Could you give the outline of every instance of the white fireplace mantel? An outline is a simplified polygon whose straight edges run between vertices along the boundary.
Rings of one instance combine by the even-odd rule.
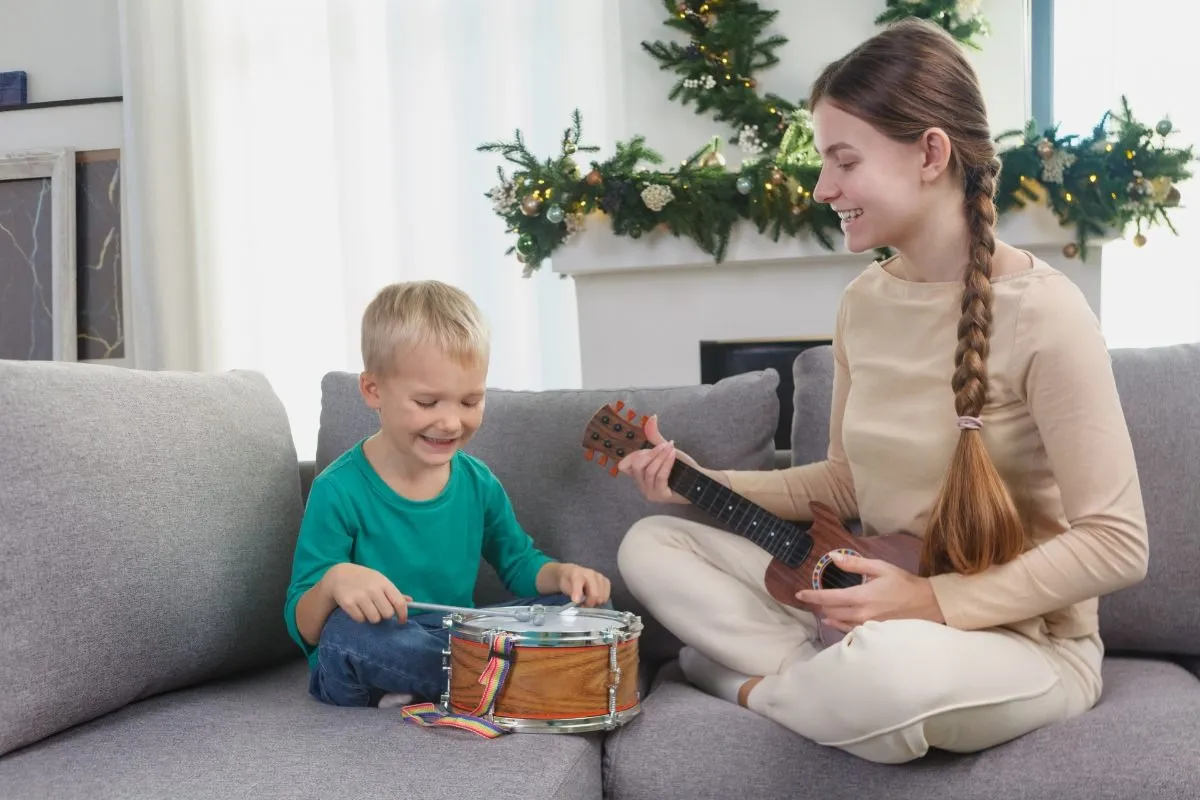
[[[836,249],[831,252],[810,237],[782,237],[776,243],[748,222],[740,222],[732,232],[725,260],[718,264],[691,241],[659,230],[634,239],[614,235],[604,214],[597,212],[573,240],[558,250],[552,260],[552,270],[576,280],[583,388],[614,388],[695,384],[700,381],[699,342],[709,341],[829,339],[842,290],[873,260],[873,253],[848,254],[836,233]],[[998,223],[997,238],[1033,253],[1074,279],[1099,315],[1100,309],[1101,242],[1093,242],[1086,262],[1064,257],[1063,246],[1072,240],[1073,230],[1061,227],[1050,209],[1040,206],[1004,214]]]

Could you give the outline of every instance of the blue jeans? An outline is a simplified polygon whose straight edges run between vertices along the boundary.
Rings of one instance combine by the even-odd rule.
[[[445,674],[443,670],[443,650],[448,648],[449,630],[443,626],[444,613],[438,612],[411,614],[403,625],[394,617],[379,623],[356,622],[340,608],[336,608],[324,625],[318,645],[318,661],[310,673],[309,692],[317,700],[336,706],[375,706],[385,693],[413,694],[414,698],[438,702],[445,688]],[[496,604],[500,606],[529,605],[536,602],[545,605],[563,605],[570,601],[565,595],[560,594]]]

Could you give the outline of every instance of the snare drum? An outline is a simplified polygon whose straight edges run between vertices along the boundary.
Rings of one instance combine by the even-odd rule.
[[[480,706],[486,682],[479,679],[499,657],[509,662],[491,708],[481,717],[509,732],[577,733],[618,728],[641,712],[638,687],[639,641],[643,625],[639,617],[629,612],[582,608],[563,614],[554,606],[537,607],[521,606],[447,615],[442,622],[449,630],[449,649],[443,652],[447,681],[441,704],[450,714],[470,714]],[[505,648],[494,646],[499,636]]]

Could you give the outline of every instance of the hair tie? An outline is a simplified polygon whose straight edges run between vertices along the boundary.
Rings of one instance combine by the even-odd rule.
[[[982,427],[982,421],[980,417],[964,416],[959,416],[957,422],[958,426],[960,430],[980,430]]]

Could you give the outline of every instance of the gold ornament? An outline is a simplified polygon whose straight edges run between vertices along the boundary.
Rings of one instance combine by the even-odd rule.
[[[701,167],[708,167],[717,166],[724,167],[726,163],[725,157],[718,151],[712,150],[701,159]]]
[[[592,169],[585,178],[587,185],[596,186],[602,183],[602,175],[598,169]]]
[[[1048,139],[1043,138],[1042,140],[1038,142],[1036,149],[1039,156],[1044,159],[1048,159],[1055,153],[1055,145]]]
[[[1179,193],[1173,186],[1170,178],[1166,176],[1159,176],[1150,181],[1152,188],[1151,192],[1154,200],[1161,204],[1167,204],[1171,197],[1172,191],[1174,191],[1176,203],[1178,200]]]
[[[531,194],[522,199],[520,204],[522,212],[527,216],[535,216],[539,213],[542,202],[539,198]]]
[[[1138,232],[1133,239],[1133,243],[1135,247],[1141,248],[1145,245],[1147,241],[1146,237],[1142,234]]]
[[[1063,255],[1067,258],[1075,258],[1079,252],[1079,248],[1077,244],[1073,242],[1067,244],[1062,248]]]
[[[1163,203],[1164,206],[1171,207],[1177,206],[1181,199],[1181,195],[1177,187],[1171,186]]]

